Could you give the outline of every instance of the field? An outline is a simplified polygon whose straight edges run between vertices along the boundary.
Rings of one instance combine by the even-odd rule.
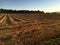
[[[54,13],[48,14],[50,13],[45,14],[41,14],[35,13],[37,14],[33,13],[31,13],[27,14],[29,13],[21,14],[17,14],[11,13],[13,14],[9,13],[0,13],[0,45],[60,45],[60,14],[52,14]]]

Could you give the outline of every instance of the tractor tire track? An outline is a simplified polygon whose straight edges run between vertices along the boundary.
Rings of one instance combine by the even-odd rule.
[[[21,18],[19,18],[15,16],[11,16],[15,21],[20,22],[26,22],[26,20],[24,20]]]
[[[12,16],[8,15],[10,19],[13,24],[18,24],[17,21],[14,20]]]
[[[3,24],[5,19],[6,19],[6,15],[5,15],[1,17],[0,20],[0,24]]]
[[[14,15],[15,17],[26,21],[31,21],[31,19],[27,19],[16,15]]]
[[[5,15],[1,15],[0,18],[1,21],[3,19]]]

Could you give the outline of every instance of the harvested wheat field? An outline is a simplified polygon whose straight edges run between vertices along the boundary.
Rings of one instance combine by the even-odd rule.
[[[22,14],[21,12],[21,14],[11,13],[0,13],[0,45],[60,45],[60,14],[43,14],[45,13],[41,14],[40,13],[38,14],[39,13],[34,14],[36,13],[26,13]]]

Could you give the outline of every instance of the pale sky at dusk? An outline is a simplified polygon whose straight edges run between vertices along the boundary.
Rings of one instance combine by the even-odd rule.
[[[46,12],[60,12],[60,0],[0,0],[0,8],[8,9],[12,9],[23,10],[40,10]]]

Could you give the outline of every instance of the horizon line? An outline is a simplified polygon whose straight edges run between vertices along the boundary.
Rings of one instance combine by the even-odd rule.
[[[5,8],[0,8],[1,9],[12,10],[16,10],[16,11],[20,10],[24,10],[35,11],[43,11],[45,13],[55,13],[53,12],[59,13],[60,11],[46,11],[38,9],[17,9]]]

